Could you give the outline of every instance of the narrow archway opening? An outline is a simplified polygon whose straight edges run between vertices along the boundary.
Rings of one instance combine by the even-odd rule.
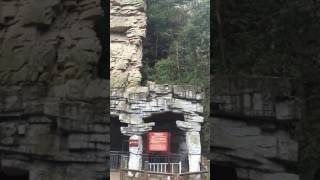
[[[212,163],[211,168],[211,173],[214,180],[237,180],[237,178],[236,169],[233,167],[222,165],[220,165]]]
[[[176,122],[177,120],[184,121],[184,117],[183,114],[176,113],[170,112],[164,113],[156,113],[149,117],[144,119],[144,122],[148,123],[149,122],[153,122],[156,124],[152,128],[152,132],[170,132],[170,148],[169,153],[157,152],[147,152],[145,147],[145,153],[148,153],[149,161],[159,163],[177,163],[181,162],[181,171],[185,173],[188,169],[188,151],[186,141],[186,133],[177,127]],[[143,136],[145,144],[144,146],[147,147],[147,135]]]
[[[186,142],[185,132],[181,130],[177,127],[176,122],[177,120],[184,121],[184,119],[183,114],[174,113],[170,112],[165,112],[167,113],[160,113],[154,114],[148,118],[144,118],[146,123],[151,122],[155,122],[155,126],[152,128],[152,132],[168,132],[171,134],[170,139],[170,153],[174,153],[185,154],[187,153],[187,149]]]
[[[29,171],[16,168],[3,168],[1,169],[0,170],[0,179],[3,180],[29,180]]]
[[[110,130],[111,138],[110,136],[111,144],[110,150],[113,151],[124,152],[128,152],[129,150],[128,145],[128,141],[129,137],[122,134],[121,131],[121,127],[125,127],[128,125],[124,123],[121,123],[118,116],[111,116],[110,120],[111,120]]]

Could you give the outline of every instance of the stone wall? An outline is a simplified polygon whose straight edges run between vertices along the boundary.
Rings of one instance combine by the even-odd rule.
[[[297,123],[301,120],[301,116],[303,104],[302,93],[301,89],[294,80],[286,79],[262,77],[217,77],[213,78],[212,100],[211,106],[214,116],[211,120],[211,158],[214,164],[224,166],[235,167],[238,179],[249,180],[282,180],[286,179],[295,180],[300,178],[297,174],[298,154],[298,132],[296,128]],[[212,177],[215,174],[213,168]]]
[[[66,1],[54,0],[0,0],[0,7],[0,140],[0,169],[4,170],[12,168],[22,169],[29,171],[30,180],[77,180],[81,179],[96,180],[105,178],[107,170],[106,159],[109,145],[108,134],[109,129],[106,110],[109,93],[108,81],[98,77],[97,67],[101,51],[100,41],[97,35],[97,19],[101,18],[103,13],[99,0],[70,0]]]
[[[110,111],[111,109],[110,115],[119,115],[119,120],[125,123],[132,124],[136,124],[143,123],[143,118],[149,117],[153,114],[168,112],[178,113],[184,115],[184,120],[190,122],[199,123],[203,123],[203,107],[201,103],[204,96],[202,91],[198,88],[192,86],[182,85],[151,85],[144,87],[133,87],[126,90],[122,88],[111,89],[111,93],[110,98],[111,102]]]
[[[175,119],[176,126],[185,132],[189,165],[189,171],[200,171],[201,143],[200,138],[201,124],[204,120],[203,115],[203,107],[201,103],[204,96],[202,90],[193,86],[179,85],[158,85],[154,84],[146,87],[141,87],[119,88],[111,89],[110,102],[110,114],[114,116],[119,116],[120,121],[129,125],[120,128],[123,134],[142,141],[141,135],[151,131],[153,126],[155,126],[154,122],[145,123],[145,118],[151,117],[153,115],[168,112],[178,113],[183,115],[183,119]],[[131,166],[129,161],[129,168],[136,169],[141,169],[142,165],[142,158],[141,154],[137,161],[133,162]],[[139,152],[131,151],[129,160],[132,156],[138,156],[135,154],[142,153],[142,142]]]

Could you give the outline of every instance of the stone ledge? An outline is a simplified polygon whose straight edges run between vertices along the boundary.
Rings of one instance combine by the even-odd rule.
[[[155,84],[143,87],[130,87],[126,89],[124,88],[115,88],[111,89],[110,104],[111,115],[119,115],[120,121],[125,123],[129,123],[136,124],[142,122],[141,118],[149,117],[154,113],[169,112],[184,113],[186,121],[202,123],[204,119],[202,116],[203,110],[203,105],[200,103],[203,97],[203,93],[201,89],[193,86],[185,85],[160,85]]]

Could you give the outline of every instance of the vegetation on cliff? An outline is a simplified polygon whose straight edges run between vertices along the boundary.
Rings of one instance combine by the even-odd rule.
[[[144,66],[143,71],[144,83],[148,80],[155,81],[161,84],[191,84],[204,86],[209,80],[209,67],[210,37],[210,10],[209,1],[179,0],[165,0],[161,1],[153,0],[149,0],[147,6],[148,25],[147,32],[147,37],[144,50]]]
[[[208,152],[209,148],[209,127],[208,122],[210,106],[209,104],[210,60],[210,0],[204,0],[148,0],[147,3],[147,36],[144,45],[144,51],[142,75],[144,84],[148,81],[154,81],[159,84],[185,84],[199,86],[203,88],[205,92],[204,109],[204,119],[202,134],[202,138],[203,152]]]

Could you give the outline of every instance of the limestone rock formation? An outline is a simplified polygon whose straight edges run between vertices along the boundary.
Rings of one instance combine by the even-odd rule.
[[[294,131],[301,118],[302,107],[301,90],[293,80],[285,80],[278,78],[270,78],[254,77],[248,78],[226,77],[215,77],[213,81],[214,85],[212,91],[213,112],[214,116],[211,120],[211,147],[212,151],[211,158],[214,164],[235,168],[238,179],[249,180],[278,180],[290,179],[298,180],[299,176],[297,175],[298,149],[297,131]],[[213,179],[215,173],[213,167]]]
[[[142,67],[142,40],[146,34],[146,16],[144,10],[144,1],[134,0],[110,0],[110,51],[111,49],[110,58],[110,81],[111,87],[127,87],[140,86],[141,78],[140,68]]]
[[[99,0],[0,0],[0,6],[0,138],[0,169],[21,169],[29,173],[29,180],[77,180],[81,179],[92,180],[105,179],[107,170],[106,162],[107,152],[109,147],[107,109],[109,92],[108,81],[97,77],[97,67],[101,51],[100,41],[97,35],[97,19],[102,17],[103,13]]]
[[[203,110],[203,107],[201,103],[203,99],[203,93],[200,89],[196,89],[192,86],[176,85],[157,85],[153,87],[141,87],[126,89],[111,89],[111,96],[110,94],[111,103],[110,105],[111,115],[120,115],[119,119],[124,123],[133,124],[139,124],[143,122],[142,119],[150,116],[154,113],[172,112],[184,114],[184,120],[190,123],[194,123],[193,128],[203,122],[203,118],[202,114]]]

